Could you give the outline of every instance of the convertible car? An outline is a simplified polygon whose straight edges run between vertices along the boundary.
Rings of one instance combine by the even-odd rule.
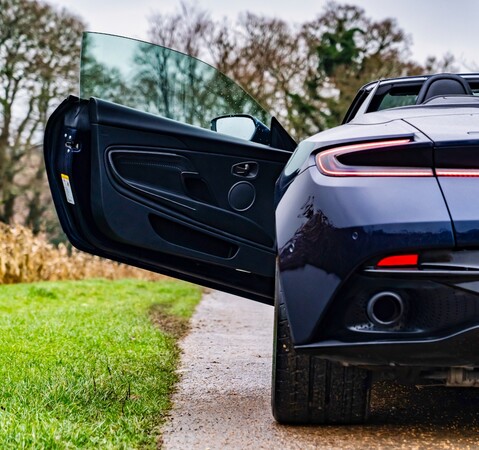
[[[275,306],[272,406],[274,416],[280,423],[358,423],[367,420],[371,381],[393,379],[424,385],[479,386],[479,97],[479,75],[442,74],[377,81],[362,87],[341,125],[296,144],[275,118],[266,113],[248,94],[212,67],[192,57],[158,46],[114,36],[88,33],[83,42],[80,97],[68,97],[51,116],[45,134],[45,159],[53,198],[63,228],[74,246],[87,252],[207,286]]]

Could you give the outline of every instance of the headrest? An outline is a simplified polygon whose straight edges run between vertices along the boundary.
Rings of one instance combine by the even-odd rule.
[[[428,78],[421,88],[416,101],[416,104],[421,104],[432,98],[437,96],[458,95],[473,95],[469,84],[461,77],[457,75],[444,73],[445,74],[438,74]]]

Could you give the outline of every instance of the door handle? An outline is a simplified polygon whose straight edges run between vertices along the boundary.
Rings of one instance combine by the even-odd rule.
[[[232,166],[232,171],[231,169],[232,174],[239,177],[248,178],[255,178],[258,173],[258,163],[250,161],[238,163]]]

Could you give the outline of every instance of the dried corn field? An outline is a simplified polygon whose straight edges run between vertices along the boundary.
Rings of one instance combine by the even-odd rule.
[[[133,278],[149,280],[157,280],[165,277],[144,270],[116,263],[75,250],[68,251],[67,247],[61,243],[57,248],[50,244],[45,237],[33,235],[32,231],[20,225],[9,226],[0,222],[0,284],[6,284],[52,280],[76,280],[90,278],[101,278],[112,279]]]

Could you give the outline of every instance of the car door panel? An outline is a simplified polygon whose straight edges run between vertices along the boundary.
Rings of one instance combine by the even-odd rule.
[[[262,217],[261,212],[266,205],[270,194],[269,190],[255,188],[261,187],[262,179],[258,178],[256,187],[253,180],[249,181],[256,193],[250,207],[245,211],[238,211],[231,207],[228,195],[239,181],[227,173],[238,158],[223,156],[220,161],[217,155],[202,153],[197,164],[198,170],[193,164],[195,152],[170,149],[165,152],[160,148],[157,153],[153,147],[148,149],[129,147],[126,161],[124,152],[114,147],[107,151],[107,168],[112,176],[111,183],[115,186],[117,182],[127,190],[142,196],[159,206],[172,209],[172,213],[180,213],[206,226],[214,227],[221,223],[221,231],[225,233],[252,241],[271,249],[273,242],[273,223],[270,217]],[[217,181],[214,175],[210,174],[208,166],[212,161],[216,172],[223,174]],[[192,185],[191,180],[196,180],[198,184]],[[270,169],[265,168],[263,172]],[[117,158],[111,154],[116,154]]]
[[[289,157],[289,152],[245,141],[96,99],[86,102],[70,97],[51,118],[44,138],[48,174],[63,227],[75,245],[90,252],[224,290],[268,303],[272,303],[275,253],[273,192],[275,181]],[[61,174],[69,178],[74,204],[68,202],[62,184]],[[234,167],[244,168],[249,162],[255,173],[238,174]],[[65,142],[69,138],[77,141],[69,144],[70,152]]]

